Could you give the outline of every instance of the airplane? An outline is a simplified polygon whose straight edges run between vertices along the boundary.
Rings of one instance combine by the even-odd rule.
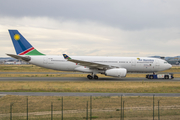
[[[66,54],[64,54],[61,56],[54,56],[46,55],[40,52],[31,45],[18,31],[19,30],[9,30],[9,32],[17,55],[13,54],[7,54],[8,56],[21,60],[25,61],[38,66],[55,70],[64,71],[76,71],[86,73],[88,73],[87,77],[89,80],[93,79],[97,80],[98,78],[97,74],[103,74],[107,76],[122,78],[126,77],[126,74],[129,73],[133,72],[138,73],[148,73],[152,72],[153,73],[166,70],[172,67],[167,61],[158,58],[140,57],[116,57],[94,56],[71,56],[71,57]]]

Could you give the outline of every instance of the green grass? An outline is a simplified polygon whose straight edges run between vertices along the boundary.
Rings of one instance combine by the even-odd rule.
[[[0,91],[3,92],[95,92],[114,93],[180,93],[180,82],[124,82],[126,81],[121,82],[117,81],[118,82],[105,81],[107,82],[95,81],[86,81],[74,82],[70,81],[64,82],[60,82],[42,81],[44,82],[38,81],[0,81]]]
[[[59,71],[48,69],[41,67],[33,65],[0,65],[0,72],[62,72],[60,71]]]
[[[46,119],[50,119],[51,117],[51,101],[53,104],[53,117],[55,120],[57,119],[61,119],[61,108],[62,104],[61,100],[62,97],[57,96],[53,97],[43,96],[29,96],[28,99],[28,103],[29,119],[34,120],[38,119],[41,120]],[[115,97],[92,97],[92,115],[94,119],[102,120],[105,119],[109,120],[110,119],[115,120],[120,118],[121,108],[121,97],[117,96],[113,96]],[[142,119],[152,119],[153,107],[153,101],[152,97],[123,97],[123,101],[125,101],[124,108],[124,114],[126,119],[133,119],[137,120]],[[27,103],[27,97],[25,96],[11,96],[10,95],[0,98],[0,119],[2,120],[9,119],[9,108],[10,103],[14,103],[12,108],[13,112],[13,120],[26,119]],[[86,115],[86,104],[88,100],[89,105],[90,97],[79,97],[75,96],[77,97],[63,97],[63,104],[64,112],[63,110],[64,115],[63,115],[65,120],[75,120],[73,119],[81,120],[85,119]],[[179,100],[180,102],[180,97],[155,97],[154,102],[155,107],[154,108],[155,119],[157,119],[158,113],[158,100],[160,100],[160,111],[161,119],[178,119],[180,116],[180,105]],[[89,109],[90,107],[91,106],[88,106]],[[118,111],[116,110],[119,109]]]
[[[141,82],[115,82],[95,81],[73,82],[52,82],[46,81],[40,82],[36,81],[24,81],[20,82],[14,81],[0,81],[0,92],[6,91],[13,92],[77,92],[104,92],[109,93],[113,92],[120,93],[180,93],[180,82],[147,82],[144,80]],[[57,120],[61,119],[61,102],[62,98],[59,96],[54,97],[52,96],[29,96],[29,119],[33,120],[37,120],[51,119],[51,102],[53,102],[53,116],[54,120]],[[101,120],[120,120],[121,105],[121,101],[120,97],[116,96],[111,97],[107,96],[97,97],[97,96],[92,98],[92,103],[93,113],[94,119]],[[125,102],[125,119],[131,119],[135,120],[144,119],[152,119],[152,97],[122,97]],[[26,119],[26,110],[27,102],[26,104],[27,96],[13,96],[7,95],[7,96],[0,98],[0,119],[5,120],[9,119],[9,109],[10,103],[14,103],[13,106],[13,120],[22,120]],[[88,100],[89,102],[89,97],[64,97],[64,120],[85,120],[86,114],[86,104]],[[160,99],[160,118],[164,120],[174,119],[175,120],[180,118],[180,97],[155,97],[155,119],[157,119],[158,112],[157,107],[157,103]],[[0,72],[62,72],[60,71],[56,71],[43,68],[32,65],[0,65]],[[0,76],[1,77],[5,76],[6,77],[86,77],[86,74],[70,74],[68,75],[56,74],[5,74]],[[169,70],[163,72],[180,72],[180,67],[174,67]],[[144,77],[144,75],[134,74],[128,74],[127,78],[128,77]],[[179,76],[179,74],[176,75]]]

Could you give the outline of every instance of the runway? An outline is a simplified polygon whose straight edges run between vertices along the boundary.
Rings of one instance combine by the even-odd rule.
[[[125,96],[151,96],[155,95],[153,96],[170,97],[180,97],[180,93],[85,93],[69,92],[0,92],[0,96],[11,95],[15,95],[30,96],[122,96],[120,95]]]
[[[108,81],[124,82],[122,81],[127,82],[125,81],[134,82],[143,82],[141,81],[147,82],[145,81],[150,82],[166,82],[175,81],[180,82],[180,78],[168,79],[152,79],[154,80],[143,78],[112,78],[108,77],[100,78],[97,80],[90,80],[84,77],[0,77],[0,81],[55,81],[59,82],[70,81],[74,82],[85,81],[100,81],[104,82],[106,81],[110,82]]]

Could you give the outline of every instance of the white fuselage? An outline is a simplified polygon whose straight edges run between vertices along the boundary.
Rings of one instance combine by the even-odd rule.
[[[164,60],[156,58],[140,57],[109,57],[91,56],[71,56],[71,58],[79,60],[86,61],[103,64],[114,67],[119,68],[124,68],[128,71],[126,72],[156,72],[165,70],[170,68],[173,67]],[[67,60],[62,56],[30,56],[31,58],[32,59],[28,62],[30,63],[39,66],[51,69],[63,71],[75,71],[88,72],[90,73],[94,70],[85,70],[87,69],[89,69],[84,66],[78,65],[78,63],[74,63]],[[96,70],[96,73],[103,73],[103,71],[101,70]],[[86,69],[81,69],[82,67]]]

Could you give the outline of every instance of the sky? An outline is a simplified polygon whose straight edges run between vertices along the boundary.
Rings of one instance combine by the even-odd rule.
[[[158,55],[161,56],[175,56],[180,55],[180,48],[179,50],[180,42],[180,0],[1,0],[0,3],[0,57],[6,57],[6,53],[16,54],[7,29],[15,29],[19,31],[36,49],[42,53],[50,55],[61,55],[65,53],[71,56],[110,56],[133,57],[142,57]]]

